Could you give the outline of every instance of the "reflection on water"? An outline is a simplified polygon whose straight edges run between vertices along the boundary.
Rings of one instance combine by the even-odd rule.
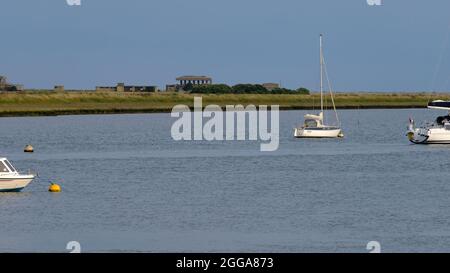
[[[440,113],[423,110],[349,110],[340,112],[346,138],[341,140],[311,140],[293,139],[292,128],[301,121],[304,111],[287,111],[281,113],[280,149],[272,154],[259,152],[259,142],[174,142],[170,136],[171,119],[169,114],[0,118],[1,156],[7,156],[18,168],[38,170],[40,176],[24,192],[0,194],[0,251],[64,251],[67,241],[80,241],[84,251],[195,251],[204,251],[345,252],[352,251],[365,252],[368,241],[379,241],[384,251],[449,251],[450,201],[449,168],[450,145],[411,145],[405,135],[408,117],[431,120]],[[49,182],[58,182],[62,187],[62,194],[47,193]],[[35,154],[23,154],[23,146],[30,143],[35,147]]]

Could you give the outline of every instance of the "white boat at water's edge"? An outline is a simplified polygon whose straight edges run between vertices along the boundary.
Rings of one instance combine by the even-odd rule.
[[[299,138],[336,138],[344,136],[341,128],[338,115],[334,101],[332,89],[328,78],[328,74],[325,69],[325,75],[327,79],[331,99],[336,118],[338,125],[334,126],[325,124],[324,111],[324,100],[323,87],[324,69],[325,63],[323,53],[323,44],[322,40],[324,36],[320,35],[320,84],[321,106],[321,110],[318,115],[308,114],[304,116],[304,121],[303,125],[294,128],[294,137]]]
[[[427,124],[423,126],[416,128],[414,120],[410,118],[407,134],[409,141],[415,144],[450,144],[450,108],[450,101],[437,100],[432,102],[428,104],[428,109],[436,109],[445,110],[449,111],[449,113],[445,116],[441,116],[437,117],[435,122]]]
[[[32,174],[20,174],[12,165],[6,158],[0,158],[0,192],[19,192],[31,183],[36,176]]]
[[[294,128],[294,136],[298,138],[334,138],[341,137],[342,131],[340,127],[334,126],[329,126],[323,125],[323,111],[318,115],[314,115],[308,114],[304,116],[305,120],[304,125],[298,128]]]

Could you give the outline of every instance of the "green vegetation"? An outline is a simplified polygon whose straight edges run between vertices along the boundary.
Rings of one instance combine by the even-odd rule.
[[[192,91],[194,87],[194,85],[190,82],[186,84],[183,88],[184,91]]]
[[[178,104],[183,104],[193,107],[193,96],[202,96],[204,106],[208,104],[216,104],[221,106],[242,104],[267,105],[280,105],[280,109],[307,109],[318,108],[320,104],[320,95],[316,93],[310,95],[302,94],[223,94],[219,91],[215,94],[200,94],[162,93],[128,93],[106,92],[63,92],[59,93],[47,91],[39,92],[0,93],[0,116],[62,115],[67,114],[96,114],[119,113],[133,113],[166,112],[171,111],[172,107]],[[403,93],[337,93],[335,99],[337,107],[343,109],[386,108],[421,108],[426,107],[428,101],[438,99],[450,100],[449,94]],[[331,107],[331,102],[328,98],[325,103]],[[224,86],[216,86],[215,88],[227,88]]]
[[[310,90],[309,90],[305,88],[301,87],[296,90],[299,94],[310,94]]]
[[[191,93],[200,94],[229,94],[233,93],[233,89],[229,86],[225,84],[214,84],[212,85],[204,85],[196,86],[192,88]]]
[[[271,91],[267,89],[262,85],[256,84],[239,84],[232,87],[225,84],[215,84],[211,85],[190,86],[190,89],[185,88],[183,89],[188,90],[195,94],[310,94],[309,90],[305,88],[300,88],[296,90],[292,90],[284,88],[278,88]]]
[[[269,92],[264,86],[257,84],[239,84],[232,87],[233,93],[238,94],[265,94]]]

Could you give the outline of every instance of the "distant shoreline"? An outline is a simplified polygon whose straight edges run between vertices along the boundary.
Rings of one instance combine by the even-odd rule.
[[[46,117],[55,116],[82,115],[102,115],[125,114],[149,114],[166,113],[170,113],[172,109],[108,109],[87,109],[85,110],[61,110],[39,111],[24,111],[4,112],[0,112],[0,117],[31,117],[48,116]],[[427,107],[417,107],[413,106],[409,107],[401,106],[398,107],[394,106],[390,107],[384,106],[370,106],[357,108],[348,106],[350,107],[341,107],[336,110],[359,110],[382,109],[424,109]],[[307,110],[313,110],[313,108],[280,107],[279,110],[282,111]]]
[[[199,94],[165,93],[129,93],[107,92],[48,92],[0,93],[0,117],[41,116],[80,115],[113,114],[154,113],[169,113],[175,105],[183,104],[193,108],[193,96],[201,96],[203,100],[203,106],[214,104],[222,107],[241,104],[245,106],[250,104],[257,105],[279,105],[281,110],[303,110],[318,109],[320,98],[319,94],[306,95],[276,94]],[[450,99],[450,94],[412,93],[337,93],[335,99],[336,104],[338,109],[394,109],[425,108],[430,100],[442,99],[446,100]],[[329,100],[327,105],[332,106]]]

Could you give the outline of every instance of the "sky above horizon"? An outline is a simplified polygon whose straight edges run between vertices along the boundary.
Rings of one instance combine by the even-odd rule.
[[[122,82],[129,84],[164,86],[175,82],[175,77],[183,75],[207,75],[213,77],[214,82],[227,84],[277,82],[288,88],[306,87],[317,91],[319,78],[318,35],[323,32],[325,57],[333,87],[338,91],[439,91],[450,90],[450,0],[383,0],[383,6],[369,6],[366,0],[153,0],[81,0],[81,6],[69,6],[65,0],[1,0],[0,30],[2,35],[0,67],[0,75],[6,75],[11,82],[24,84],[26,88],[51,88],[55,85],[65,85],[67,89],[93,89],[96,85],[107,86]]]

